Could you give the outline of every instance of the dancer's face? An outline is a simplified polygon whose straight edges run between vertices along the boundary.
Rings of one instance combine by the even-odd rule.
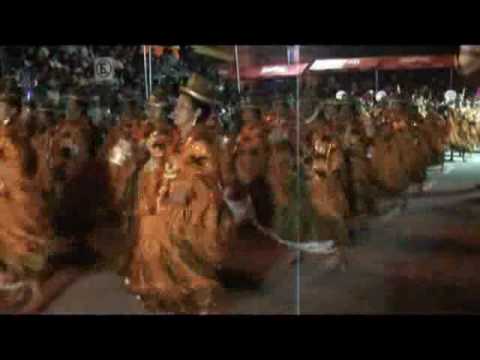
[[[173,115],[175,125],[179,127],[179,128],[183,128],[192,123],[194,119],[195,115],[192,102],[188,96],[181,94],[177,102]]]

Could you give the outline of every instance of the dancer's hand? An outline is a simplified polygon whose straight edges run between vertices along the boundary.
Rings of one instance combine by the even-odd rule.
[[[255,218],[255,212],[252,200],[250,196],[248,195],[238,200],[233,200],[233,193],[234,191],[232,187],[227,187],[224,192],[224,199],[232,214],[234,218],[235,224],[240,224]]]

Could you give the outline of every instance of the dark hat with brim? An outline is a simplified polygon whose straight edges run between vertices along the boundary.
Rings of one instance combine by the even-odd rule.
[[[218,105],[218,101],[215,100],[215,89],[212,83],[203,77],[197,74],[193,74],[190,78],[185,86],[180,86],[180,92],[184,94],[188,95],[197,100],[206,104],[211,105]]]

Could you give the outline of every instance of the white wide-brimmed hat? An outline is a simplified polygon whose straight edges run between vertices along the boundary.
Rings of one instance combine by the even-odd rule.
[[[381,90],[377,92],[375,96],[376,101],[379,102],[384,98],[388,95],[387,94],[384,90]]]
[[[457,96],[457,94],[455,90],[449,89],[451,90],[447,90],[444,95],[444,98],[446,102],[452,102],[456,100]]]

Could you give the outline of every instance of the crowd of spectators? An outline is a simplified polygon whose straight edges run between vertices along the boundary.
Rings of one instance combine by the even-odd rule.
[[[55,97],[67,94],[79,88],[86,93],[91,93],[94,87],[98,87],[94,78],[94,57],[112,57],[115,61],[115,79],[109,86],[112,91],[121,92],[131,95],[139,93],[142,88],[144,79],[143,70],[143,59],[141,55],[139,46],[43,46],[41,47],[5,47],[3,53],[4,59],[3,64],[3,75],[13,77],[22,88],[32,90],[38,98],[49,95]]]
[[[455,71],[451,72],[450,69],[425,69],[423,70],[383,71],[377,72],[377,85],[374,71],[362,72],[340,72],[320,75],[321,79],[317,87],[316,93],[321,97],[334,97],[337,91],[343,90],[352,95],[357,96],[361,96],[370,90],[384,90],[387,94],[396,93],[400,90],[400,94],[411,95],[415,93],[421,93],[434,99],[442,101],[445,91],[451,88],[460,93],[465,90],[465,96],[472,96],[477,92],[475,88],[468,85]]]
[[[2,75],[14,77],[20,86],[38,99],[53,99],[56,103],[63,96],[79,89],[89,96],[101,93],[102,101],[108,100],[113,107],[119,95],[144,101],[145,87],[144,59],[141,46],[49,46],[27,47],[11,46],[2,48]],[[419,91],[440,101],[445,91],[451,87],[460,93],[465,90],[465,96],[473,96],[476,89],[467,86],[457,74],[449,69],[430,69],[410,71],[378,71],[378,90],[384,90],[388,93],[394,93],[400,89],[403,94],[412,94]],[[312,75],[316,78],[313,88],[308,81],[302,81],[302,90],[309,86],[309,94],[322,98],[333,98],[338,90],[343,90],[353,96],[361,96],[370,90],[376,90],[375,72],[371,71],[357,72],[349,71],[347,72],[330,72]],[[265,97],[287,95],[295,97],[295,78],[287,80],[275,80],[257,81],[245,87],[246,92],[256,91]],[[115,80],[107,87],[100,87],[94,80],[94,61],[95,57],[110,57],[115,59]],[[155,55],[152,59],[153,86],[155,87],[164,72],[159,60]],[[308,92],[303,91],[301,97]]]

